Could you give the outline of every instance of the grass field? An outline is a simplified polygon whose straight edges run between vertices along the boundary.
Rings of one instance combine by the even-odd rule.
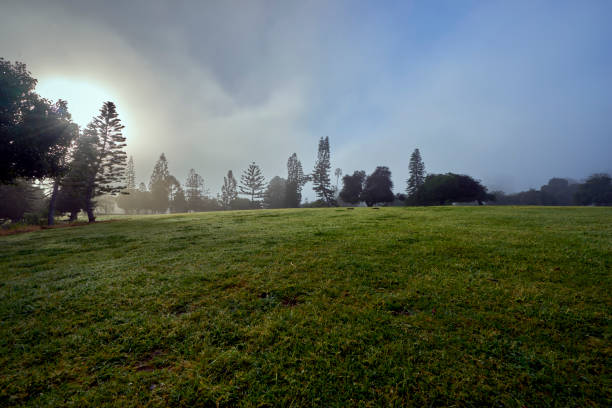
[[[437,208],[327,209],[272,210],[134,217],[113,222],[0,237],[0,405],[59,406],[167,406],[487,406],[530,407],[561,406],[612,406],[612,276],[612,208],[441,207]]]

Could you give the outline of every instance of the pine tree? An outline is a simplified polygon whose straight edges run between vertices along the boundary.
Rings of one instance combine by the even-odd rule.
[[[135,171],[133,157],[130,155],[125,172],[125,180],[126,188],[122,193],[117,199],[117,203],[118,207],[124,210],[128,214],[132,213],[136,210],[136,206],[137,200],[136,196],[138,192],[136,189]]]
[[[130,156],[127,165],[125,173],[125,178],[126,190],[130,191],[135,190],[136,190],[135,169],[134,165],[133,156]]]
[[[312,174],[313,188],[318,198],[324,201],[330,206],[335,204],[330,179],[330,171],[331,167],[330,160],[329,137],[320,138],[318,150],[318,157]]]
[[[125,138],[122,134],[123,126],[118,116],[115,104],[109,101],[103,104],[99,115],[94,118],[84,131],[84,136],[91,139],[95,146],[96,153],[87,182],[85,199],[86,203],[85,208],[90,222],[95,222],[94,210],[95,204],[93,200],[96,196],[104,194],[115,195],[126,187],[120,184],[123,181],[126,163]]]
[[[285,193],[286,201],[286,206],[291,208],[294,207],[298,207],[301,201],[302,189],[308,178],[304,175],[302,165],[298,159],[296,153],[293,153],[289,158],[287,164],[287,168],[286,195]]]
[[[156,212],[161,212],[165,213],[167,210],[169,205],[170,185],[169,186],[170,176],[168,168],[168,164],[164,153],[162,153],[155,165],[149,182],[149,189],[151,193],[151,200],[152,198],[151,207]]]
[[[412,154],[410,159],[409,168],[410,176],[407,182],[407,191],[409,198],[414,199],[418,189],[422,186],[425,180],[425,166],[422,160],[420,152],[417,147]]]
[[[186,180],[185,187],[185,194],[188,205],[188,209],[193,211],[197,211],[201,208],[202,200],[204,193],[204,181],[202,177],[193,169],[190,169]]]
[[[227,177],[224,177],[224,183],[222,187],[221,202],[224,208],[225,209],[229,209],[231,205],[232,201],[238,198],[237,186],[237,182],[233,175],[232,170],[228,170]]]
[[[265,179],[261,172],[261,168],[253,161],[241,176],[240,194],[250,196],[251,205],[255,208],[260,208],[260,199],[263,198],[265,185],[264,182]]]
[[[336,177],[335,193],[339,191],[339,185],[338,187],[339,181],[339,179],[342,175],[342,169],[340,168],[336,168],[334,172],[334,174]]]

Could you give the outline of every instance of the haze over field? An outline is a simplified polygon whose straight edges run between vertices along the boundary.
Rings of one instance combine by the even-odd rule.
[[[171,173],[183,181],[192,166],[203,176],[208,188],[216,194],[228,169],[238,174],[253,160],[260,164],[266,178],[286,174],[286,159],[296,151],[308,172],[313,168],[320,136],[330,136],[332,165],[349,173],[362,168],[369,173],[379,164],[391,168],[396,191],[404,190],[410,152],[419,146],[428,171],[466,173],[480,179],[492,190],[518,191],[544,184],[553,176],[581,178],[595,172],[612,172],[612,52],[611,1],[568,2],[388,2],[326,1],[314,2],[223,2],[203,4],[156,1],[109,2],[4,0],[0,8],[0,48],[5,59],[24,61],[39,83],[37,90],[43,97],[67,99],[75,121],[84,126],[106,99],[115,100],[128,140],[128,154],[134,156],[138,181],[146,181],[161,151],[167,155]],[[308,187],[305,196],[315,198]]]

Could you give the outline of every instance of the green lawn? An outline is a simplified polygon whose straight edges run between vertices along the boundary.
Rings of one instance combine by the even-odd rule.
[[[113,222],[0,237],[0,405],[59,406],[141,406],[499,406],[518,407],[567,406],[612,406],[612,208],[441,207],[437,208],[325,209],[270,210],[132,217]]]

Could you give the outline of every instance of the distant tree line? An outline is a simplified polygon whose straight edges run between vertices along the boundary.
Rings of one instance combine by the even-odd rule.
[[[555,177],[539,190],[531,190],[515,194],[491,193],[478,181],[467,175],[449,173],[428,175],[419,149],[413,151],[408,164],[409,173],[404,194],[394,194],[390,168],[379,165],[370,175],[360,169],[344,175],[340,167],[334,170],[335,181],[333,185],[329,137],[320,137],[315,166],[309,174],[305,173],[296,152],[288,157],[286,178],[276,176],[267,181],[259,165],[252,161],[242,172],[239,183],[232,170],[228,170],[219,194],[212,196],[202,176],[192,168],[183,183],[170,173],[166,156],[162,153],[152,170],[148,183],[136,184],[135,160],[125,154],[126,140],[122,133],[123,126],[114,103],[109,101],[103,104],[98,115],[82,130],[73,123],[65,101],[51,102],[34,93],[36,82],[21,62],[11,63],[0,58],[0,220],[42,222],[41,217],[49,224],[53,224],[56,216],[67,215],[73,222],[82,210],[90,222],[95,222],[97,212],[115,212],[115,206],[130,214],[274,208],[286,208],[349,205],[442,205],[461,202],[532,205],[612,205],[612,184],[609,174],[594,174],[581,183]],[[310,181],[317,200],[311,203],[301,201],[303,188]]]
[[[609,174],[599,173],[590,176],[582,183],[563,178],[551,178],[547,184],[542,186],[539,190],[533,189],[513,194],[506,194],[501,191],[492,192],[496,199],[496,203],[502,205],[541,205],[546,206],[550,205],[557,206],[582,205],[588,205],[607,206],[612,205],[612,179]]]

